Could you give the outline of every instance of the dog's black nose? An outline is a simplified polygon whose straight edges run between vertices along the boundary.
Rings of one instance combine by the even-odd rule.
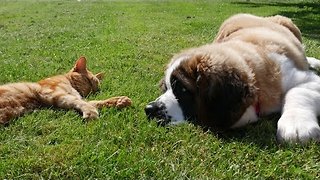
[[[145,112],[149,119],[150,118],[162,118],[160,117],[164,115],[163,114],[164,104],[162,103],[157,101],[153,101],[146,105],[145,110]]]
[[[145,111],[146,114],[149,120],[150,119],[156,120],[158,125],[163,126],[164,126],[170,122],[170,118],[166,115],[166,109],[165,104],[159,101],[152,101],[154,102],[150,102],[147,106],[146,104]]]
[[[158,107],[156,102],[150,102],[150,103],[146,105],[145,110],[145,112],[148,117],[149,118],[150,118],[154,117],[159,109],[159,107]]]

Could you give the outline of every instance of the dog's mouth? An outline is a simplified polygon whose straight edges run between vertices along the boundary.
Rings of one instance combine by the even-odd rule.
[[[166,119],[155,119],[156,122],[158,126],[165,126],[169,124],[170,122],[170,120]]]

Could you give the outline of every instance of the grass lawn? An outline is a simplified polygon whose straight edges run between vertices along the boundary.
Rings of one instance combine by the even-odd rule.
[[[320,4],[315,1],[224,1],[169,1],[164,0],[154,1],[149,0],[129,1],[58,1],[42,0],[18,1],[0,0],[0,83],[23,81],[36,81],[45,77],[66,72],[72,67],[76,59],[82,55],[87,56],[89,69],[96,73],[102,71],[107,74],[98,94],[90,96],[89,99],[103,99],[113,96],[126,95],[132,98],[133,106],[124,110],[108,109],[100,110],[100,119],[84,124],[81,117],[77,112],[53,109],[46,109],[33,112],[15,120],[7,127],[0,127],[0,179],[96,179],[250,179],[313,179],[320,178],[320,148],[318,144],[311,143],[305,146],[281,146],[276,143],[276,121],[279,115],[274,115],[248,127],[223,134],[204,132],[198,127],[188,124],[168,128],[157,127],[156,123],[148,121],[143,111],[145,104],[160,95],[157,84],[163,75],[165,65],[173,54],[184,48],[196,46],[211,42],[223,20],[233,14],[243,12],[264,16],[278,14],[289,16],[301,29],[308,56],[320,57]]]

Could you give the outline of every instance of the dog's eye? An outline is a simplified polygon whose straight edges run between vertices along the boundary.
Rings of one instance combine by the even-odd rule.
[[[181,95],[185,96],[189,93],[191,92],[177,79],[176,78],[172,78],[171,83],[172,88],[174,93],[179,96],[180,95],[181,97]]]
[[[180,86],[176,87],[176,91],[181,93],[181,95],[187,95],[190,91],[181,84],[179,83],[178,85]]]

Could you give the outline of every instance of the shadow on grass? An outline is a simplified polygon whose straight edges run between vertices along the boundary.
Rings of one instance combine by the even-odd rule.
[[[291,18],[294,22],[300,29],[304,37],[315,40],[320,41],[320,7],[320,3],[305,2],[293,3],[289,3],[274,2],[270,3],[270,2],[266,3],[262,2],[234,2],[234,4],[251,7],[254,8],[258,8],[264,6],[273,6],[280,7],[281,9],[277,14],[285,16]]]
[[[229,130],[221,133],[217,133],[218,138],[219,138],[226,142],[231,142],[235,141],[248,144],[253,144],[263,149],[274,148],[274,147],[279,145],[277,142],[276,138],[277,126],[277,122],[280,117],[280,114],[274,114],[267,117],[262,118],[256,123],[245,126],[245,127],[232,130]],[[215,132],[211,132],[215,134],[216,134]]]
[[[280,117],[280,114],[275,114],[262,118],[256,123],[246,126],[242,128],[231,130],[221,133],[216,133],[212,132],[213,134],[217,134],[220,139],[227,143],[231,143],[235,141],[240,143],[251,144],[255,146],[265,150],[269,150],[273,151],[283,147],[288,148],[292,147],[294,148],[298,147],[302,147],[314,144],[318,145],[320,143],[315,141],[310,141],[302,144],[298,143],[279,143],[276,136],[277,132],[277,123]],[[319,117],[318,120],[319,122]]]

